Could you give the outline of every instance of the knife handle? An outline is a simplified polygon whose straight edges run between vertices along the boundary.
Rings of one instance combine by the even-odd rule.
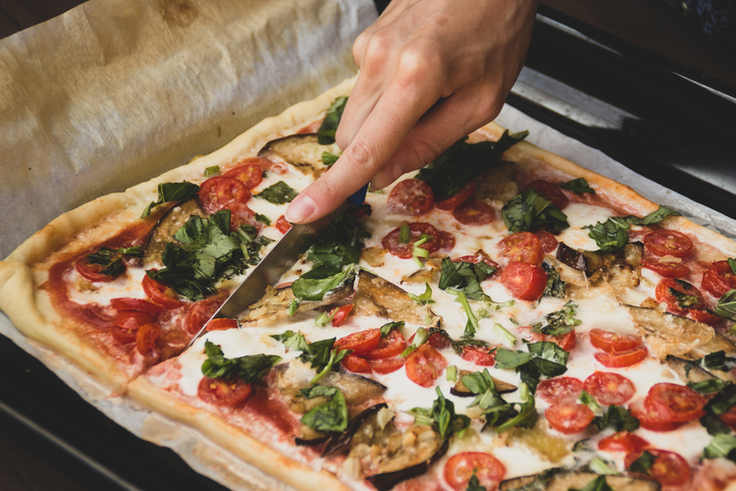
[[[367,194],[368,184],[366,184],[347,199],[354,206],[359,206],[363,204],[365,200],[366,194]]]

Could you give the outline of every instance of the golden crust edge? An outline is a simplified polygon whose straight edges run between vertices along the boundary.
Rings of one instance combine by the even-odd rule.
[[[347,491],[351,490],[332,473],[325,471],[317,471],[304,464],[289,458],[254,438],[240,428],[227,423],[224,419],[205,410],[194,407],[181,401],[164,390],[157,387],[142,375],[130,383],[128,395],[141,404],[173,420],[183,423],[200,432],[215,443],[268,474],[300,491]]]

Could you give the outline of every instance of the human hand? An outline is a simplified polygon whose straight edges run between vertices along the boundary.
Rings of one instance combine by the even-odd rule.
[[[379,19],[355,40],[353,54],[360,72],[342,117],[335,141],[344,152],[330,170],[303,191],[290,205],[285,218],[294,224],[311,222],[334,210],[349,196],[371,180],[372,189],[380,189],[390,184],[403,174],[424,166],[462,137],[493,120],[497,116],[523,65],[530,38],[537,0],[393,0]]]

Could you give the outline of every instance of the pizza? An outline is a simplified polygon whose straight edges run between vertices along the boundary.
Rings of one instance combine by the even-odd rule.
[[[289,201],[340,158],[333,136],[353,82],[348,82],[260,124],[220,150],[120,194],[105,196],[59,217],[0,263],[0,307],[26,336],[51,348],[128,400],[188,426],[240,458],[299,490],[557,490],[721,490],[736,483],[736,352],[731,331],[736,315],[736,244],[623,186],[526,142],[524,131],[513,133],[493,123],[459,141],[429,165],[380,191],[370,191],[363,205],[348,208],[265,296],[235,318],[207,320],[291,226],[282,216]]]

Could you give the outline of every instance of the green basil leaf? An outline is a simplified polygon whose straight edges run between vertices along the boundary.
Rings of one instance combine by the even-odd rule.
[[[466,488],[466,491],[488,491],[485,487],[480,485],[480,483],[476,475],[476,469],[473,469],[473,473],[470,479]]]
[[[601,252],[606,253],[618,251],[628,244],[629,240],[628,233],[630,226],[624,219],[617,217],[612,217],[602,223],[598,221],[594,226],[583,226],[582,229],[588,229],[590,237],[595,240]]]
[[[420,305],[425,305],[435,303],[432,299],[432,290],[428,282],[425,281],[425,290],[423,294],[417,295],[412,294],[408,293],[409,298],[415,302]]]
[[[332,166],[339,158],[339,156],[326,151],[324,151],[321,155],[321,162],[326,166]]]
[[[704,459],[726,458],[732,461],[736,462],[736,436],[732,435],[718,434],[713,439],[704,449],[702,455]]]
[[[283,181],[278,181],[278,182],[264,189],[254,196],[265,200],[271,203],[279,205],[291,202],[296,197],[298,193]]]
[[[295,351],[308,352],[309,346],[304,335],[299,331],[286,330],[283,334],[275,335],[271,335],[270,337],[282,343],[288,351]]]
[[[611,405],[603,415],[595,417],[592,424],[600,431],[610,427],[617,431],[625,431],[632,432],[639,428],[640,424],[638,419],[631,415],[631,411],[620,406],[615,405]]]
[[[557,234],[569,227],[566,215],[554,206],[551,201],[546,198],[533,189],[528,189],[508,202],[502,209],[502,214],[507,228],[512,232],[529,231],[542,225],[547,225],[553,234]]]
[[[318,143],[321,145],[329,145],[335,142],[335,134],[340,122],[343,112],[348,100],[348,97],[342,96],[336,99],[327,111],[321,124],[317,131],[318,135]]]
[[[204,170],[204,174],[203,174],[205,178],[209,178],[214,176],[218,176],[220,173],[220,167],[217,165],[208,167]]]
[[[576,318],[577,310],[577,304],[573,301],[568,301],[561,310],[548,313],[545,317],[546,324],[540,327],[539,331],[544,334],[552,336],[558,336],[567,334],[573,330],[577,326],[581,324],[580,320]]]
[[[327,403],[315,407],[309,411],[301,418],[301,422],[312,429],[317,431],[330,432],[342,432],[347,429],[348,421],[348,414],[346,401],[344,396],[341,392],[337,391],[335,393]]]
[[[564,299],[566,295],[565,291],[566,283],[562,281],[558,270],[544,261],[541,266],[547,274],[548,279],[542,296],[548,296],[556,298]]]
[[[649,475],[649,470],[654,463],[655,459],[654,455],[645,450],[640,458],[635,461],[630,465],[628,469],[632,472],[641,474],[645,475]]]
[[[158,197],[156,201],[150,203],[144,210],[141,216],[143,218],[149,216],[153,208],[161,204],[173,201],[179,201],[193,197],[201,189],[197,185],[187,182],[182,182],[178,183],[160,183],[158,186]]]
[[[356,275],[354,267],[348,269],[323,279],[315,279],[307,278],[303,275],[292,283],[291,288],[295,297],[302,300],[322,300],[325,294],[333,290],[353,281]]]
[[[660,222],[668,216],[680,216],[679,213],[660,205],[658,209],[642,218],[638,218],[633,216],[628,216],[624,218],[630,225],[646,226],[656,224]]]
[[[206,377],[212,378],[216,378],[220,377],[228,379],[237,376],[247,383],[251,383],[263,378],[270,369],[282,359],[278,356],[261,354],[257,355],[249,355],[231,359],[224,357],[221,347],[209,341],[205,341],[205,351],[207,358],[203,363],[201,370]]]
[[[589,193],[595,194],[595,190],[589,186],[588,181],[584,178],[579,178],[561,184],[562,188],[566,189],[578,194]]]

